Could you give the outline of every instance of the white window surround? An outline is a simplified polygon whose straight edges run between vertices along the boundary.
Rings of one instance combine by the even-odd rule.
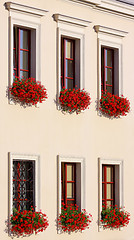
[[[57,33],[58,37],[57,42],[58,56],[58,68],[57,72],[58,80],[57,89],[58,97],[61,90],[61,37],[63,36],[75,39],[80,41],[80,87],[81,89],[84,88],[84,63],[85,55],[84,57],[85,51],[85,27],[88,27],[91,22],[85,20],[72,17],[64,15],[58,14],[54,14],[53,16],[55,21],[57,22]]]
[[[58,216],[61,212],[61,164],[64,163],[76,163],[76,170],[80,171],[80,175],[78,176],[76,173],[76,187],[77,189],[77,185],[78,183],[81,187],[81,194],[80,199],[81,209],[84,209],[85,207],[85,159],[83,158],[75,157],[59,156],[58,154],[58,164],[57,168],[58,174],[57,172],[58,178],[58,205],[57,203],[58,209]],[[81,165],[80,166],[80,168],[78,167],[77,169],[77,164]],[[78,182],[80,178],[81,180],[81,181],[79,184]]]
[[[13,29],[14,25],[25,27],[36,31],[36,80],[41,81],[41,67],[40,69],[41,63],[41,47],[40,49],[41,43],[41,24],[40,19],[41,17],[46,15],[47,11],[45,10],[39,9],[16,3],[10,2],[5,3],[5,5],[6,8],[9,12],[9,25],[10,23],[9,32],[9,53],[10,51],[9,58],[9,81],[11,85],[13,82]]]
[[[118,69],[118,75],[119,87],[118,92],[119,90],[119,97],[122,93],[123,95],[123,71],[122,73],[123,67],[123,61],[122,57],[123,45],[123,37],[124,37],[129,33],[124,31],[123,31],[107,27],[105,26],[98,25],[94,26],[94,28],[97,33],[98,43],[98,47],[97,45],[98,51],[97,63],[98,67],[98,90],[97,88],[98,96],[98,101],[101,97],[101,47],[103,46],[112,48],[118,51],[118,60],[119,64]]]
[[[30,155],[20,154],[8,153],[8,165],[9,171],[8,169],[9,175],[9,207],[9,217],[11,213],[12,215],[12,209],[13,203],[12,198],[13,198],[12,194],[13,182],[13,160],[23,161],[27,161],[32,160],[30,161],[35,161],[35,202],[36,210],[39,211],[40,209],[40,189],[39,185],[40,181],[40,176],[39,172],[40,166],[40,159],[39,155]]]
[[[98,170],[99,175],[98,177],[98,181],[99,203],[98,221],[99,222],[98,227],[99,227],[98,230],[101,231],[102,229],[102,224],[100,222],[101,218],[102,204],[102,165],[115,165],[113,166],[118,167],[118,169],[115,168],[115,177],[118,183],[118,186],[119,188],[117,192],[118,198],[118,205],[119,207],[123,207],[124,206],[123,191],[123,160],[113,159],[107,159],[99,158],[98,161]],[[118,177],[118,181],[117,179]],[[115,197],[116,199],[116,196]]]

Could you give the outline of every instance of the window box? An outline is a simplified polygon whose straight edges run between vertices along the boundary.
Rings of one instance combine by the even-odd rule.
[[[130,103],[128,99],[123,97],[124,96],[120,97],[115,95],[110,94],[112,93],[106,92],[107,93],[103,92],[102,93],[100,101],[100,105],[99,109],[101,113],[102,114],[108,117],[114,117],[119,118],[121,116],[126,116],[128,112],[129,114],[130,108]]]
[[[32,207],[31,210],[25,210],[21,212],[14,209],[13,213],[10,218],[10,222],[11,228],[10,227],[11,232],[13,235],[18,237],[21,236],[26,236],[30,235],[34,233],[36,234],[45,230],[48,226],[49,225],[48,222],[46,215],[41,212],[42,211],[38,212],[34,211],[34,210]]]
[[[86,230],[84,229],[89,228],[89,226],[92,220],[92,216],[90,213],[89,215],[87,214],[85,209],[84,208],[81,212],[80,210],[76,204],[75,203],[75,207],[72,203],[70,206],[65,206],[65,204],[64,203],[61,210],[61,214],[59,216],[58,221],[58,225],[62,232],[68,232],[66,233],[81,231]]]
[[[19,78],[15,78],[13,84],[12,83],[12,87],[9,88],[11,94],[11,98],[15,103],[19,103],[24,106],[28,106],[35,105],[39,102],[41,103],[47,99],[47,93],[45,88],[40,82],[36,82],[34,79],[30,78],[25,79],[25,78],[20,80]]]
[[[76,89],[67,89],[63,88],[60,93],[59,99],[59,103],[62,111],[71,113],[76,112],[76,114],[78,114],[82,111],[88,108],[91,103],[91,101],[90,94],[83,89],[84,90]]]
[[[130,218],[130,214],[123,209],[115,207],[111,207],[105,208],[107,207],[103,206],[101,214],[101,222],[103,226],[103,228],[119,229],[128,225],[129,223]]]

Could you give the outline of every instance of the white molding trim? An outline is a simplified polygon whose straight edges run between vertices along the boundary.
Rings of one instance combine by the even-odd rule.
[[[124,206],[123,189],[123,160],[115,159],[108,159],[98,158],[98,174],[99,172],[98,181],[98,187],[99,205],[98,222],[99,223],[98,226],[98,230],[101,231],[103,226],[100,222],[101,218],[102,204],[102,167],[103,163],[105,165],[110,165],[119,166],[119,207],[123,207]]]
[[[6,1],[5,6],[8,11],[16,11],[26,13],[35,15],[39,17],[45,16],[48,11],[46,10],[36,8],[29,6],[16,3],[12,2],[7,2]]]
[[[58,204],[57,203],[58,210],[58,217],[61,212],[61,163],[64,162],[77,163],[75,164],[80,163],[81,165],[81,209],[84,209],[85,207],[85,159],[81,157],[77,157],[63,156],[58,155],[57,158],[58,156],[58,164],[57,169],[58,173],[57,176],[58,180],[57,178],[58,184],[58,193],[57,191],[58,200],[57,198]]]
[[[131,5],[122,2],[118,2],[114,0],[97,0],[68,0],[80,4],[93,8],[95,10],[99,11],[108,12],[108,13],[123,17],[133,19],[134,21],[134,6],[130,4]]]
[[[120,30],[107,27],[99,25],[95,25],[94,27],[96,32],[99,33],[103,33],[113,35],[118,37],[122,37],[122,38],[126,36],[128,33],[128,32]]]
[[[12,197],[12,192],[13,184],[12,186],[13,170],[13,160],[26,160],[24,161],[30,160],[35,161],[35,202],[36,210],[39,211],[40,209],[40,177],[40,172],[39,174],[40,168],[40,156],[38,155],[21,154],[14,153],[9,152],[8,155],[8,159],[9,179],[9,191],[8,195],[9,203],[9,211],[8,209],[9,217],[12,213],[12,208],[13,204]]]
[[[53,16],[55,21],[58,22],[69,23],[70,24],[77,25],[83,27],[88,27],[91,22],[86,20],[81,19],[72,17],[66,15],[58,14],[54,14]]]

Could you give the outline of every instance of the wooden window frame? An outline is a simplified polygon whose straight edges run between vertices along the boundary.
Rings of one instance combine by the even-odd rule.
[[[57,177],[58,175],[57,181],[58,187],[57,196],[57,200],[58,204],[57,205],[58,209],[57,214],[58,216],[61,212],[61,205],[62,200],[61,192],[62,194],[61,183],[62,178],[61,175],[61,167],[62,163],[72,163],[76,165],[76,204],[81,208],[79,209],[84,209],[85,207],[85,159],[83,158],[77,157],[59,156],[58,154],[57,159]]]
[[[111,201],[112,203],[112,208],[115,204],[115,172],[114,165],[102,165],[102,170],[104,173],[104,175],[102,181],[102,185],[104,185],[104,199],[102,195],[102,206],[104,205],[106,209],[107,207],[107,201]],[[112,169],[113,173],[113,181],[109,181],[108,183],[107,178],[107,167],[110,167]],[[114,198],[108,199],[107,196],[107,184],[110,184],[112,186],[111,189],[111,194],[113,197]]]
[[[107,91],[108,93],[107,89],[107,85],[108,86],[112,88],[112,94],[114,94],[114,84],[115,86],[114,81],[115,81],[114,74],[114,49],[102,46],[101,49],[102,52],[103,50],[103,60],[102,58],[102,54],[101,57],[101,69],[103,65],[104,66],[103,70],[103,74],[101,74],[101,89],[105,92]],[[112,84],[107,84],[106,79],[106,69],[111,69],[112,73],[112,78],[111,80]],[[111,56],[111,58],[112,66],[110,66],[106,65],[106,51],[111,51],[112,58]]]
[[[124,198],[123,191],[124,193],[123,182],[123,167],[124,163],[123,160],[115,159],[110,159],[98,158],[98,191],[99,195],[98,202],[99,200],[98,206],[99,204],[98,213],[98,231],[102,231],[101,219],[102,203],[102,169],[103,165],[107,165],[114,166],[115,168],[115,190],[114,188],[115,192],[114,198],[115,200],[115,205],[117,205],[119,207],[123,207],[124,205]]]
[[[13,66],[14,64],[15,66],[16,67],[12,69],[15,70],[17,74],[16,76],[20,78],[20,71],[24,72],[28,72],[28,79],[30,76],[31,60],[30,53],[31,51],[30,46],[31,40],[30,42],[31,36],[30,30],[22,27],[17,27],[15,26],[14,25],[14,29],[15,31],[15,27],[17,28],[17,42],[16,44],[15,38],[14,36],[14,40],[13,47],[14,45],[13,51],[15,51],[15,61],[16,61],[15,64],[13,62]],[[21,51],[26,52],[28,52],[28,68],[26,69],[21,69],[20,66],[20,53]],[[20,48],[21,44],[20,32],[21,30],[26,31],[27,31],[28,35],[28,49],[24,49]],[[16,60],[16,47],[17,47],[18,60],[17,62]]]
[[[69,202],[67,201],[71,201],[75,202],[72,204],[75,205],[76,203],[76,163],[71,163],[67,162],[69,163],[62,163],[63,165],[61,169],[62,173],[61,171],[61,179],[62,191],[61,202],[65,204],[65,206],[71,205],[67,203]],[[74,191],[73,196],[74,194],[74,198],[67,198],[67,183],[71,183],[74,184],[74,188],[73,186]],[[71,165],[72,167],[72,171],[75,172],[71,175],[73,175],[73,179],[72,181],[68,181],[67,178],[67,166],[68,166]],[[63,169],[64,167],[64,171],[62,171]]]
[[[61,88],[63,88],[63,87],[67,89],[69,89],[68,86],[67,82],[68,80],[69,79],[73,81],[73,88],[77,87],[75,85],[75,41],[76,40],[65,37],[61,37]],[[72,73],[73,77],[70,77],[66,76],[67,69],[66,68],[66,61],[71,61],[69,60],[73,61],[73,71]],[[70,41],[72,46],[71,46],[73,50],[72,49],[72,53],[73,57],[71,58],[67,58],[66,53],[66,45],[67,41]]]

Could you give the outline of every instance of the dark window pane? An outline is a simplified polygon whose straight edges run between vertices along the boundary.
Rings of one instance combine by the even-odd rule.
[[[106,73],[106,84],[112,85],[112,69],[107,68],[105,69]]]
[[[23,69],[28,70],[28,52],[22,51],[20,51],[20,69]]]
[[[29,77],[29,73],[24,71],[20,71],[20,78],[28,78]]]
[[[20,33],[20,48],[23,49],[27,49],[28,50],[29,49],[28,42],[28,33],[30,33],[26,30],[22,30],[21,28]]]
[[[107,93],[108,92],[112,94],[113,93],[112,90],[112,86],[106,86]]]
[[[35,166],[34,161],[13,161],[13,208],[15,208],[20,211],[24,210],[25,209],[30,210],[31,206],[35,206],[35,195],[34,197],[35,191],[35,185],[34,181],[35,171]]]
[[[113,63],[112,65],[113,59],[113,51],[110,49],[108,49],[104,52],[106,53],[105,58],[106,62],[106,66],[112,67]]]
[[[66,77],[70,77],[73,78],[74,76],[74,67],[73,69],[74,62],[71,60],[66,60]]]
[[[73,80],[71,79],[66,79],[66,88],[69,89],[73,89],[74,85]]]

